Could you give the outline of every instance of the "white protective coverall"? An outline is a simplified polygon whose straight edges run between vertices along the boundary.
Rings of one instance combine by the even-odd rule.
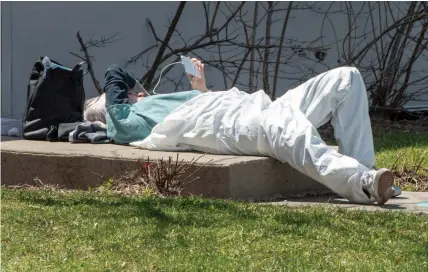
[[[375,171],[370,169],[375,163],[372,134],[368,111],[368,104],[365,86],[359,71],[355,68],[345,67],[328,71],[291,90],[273,102],[262,90],[252,94],[242,92],[235,88],[222,92],[212,92],[201,94],[177,108],[161,123],[156,126],[145,140],[130,144],[144,149],[169,151],[196,150],[216,154],[256,155],[269,156],[285,163],[289,163],[294,168],[326,186],[343,197],[359,203],[373,203],[375,198],[366,196],[363,190],[373,179]],[[336,138],[339,144],[339,153],[326,145],[316,129],[331,119],[334,127]]]

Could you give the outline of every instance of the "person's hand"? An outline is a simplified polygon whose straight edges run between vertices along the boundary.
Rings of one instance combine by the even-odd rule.
[[[139,93],[138,94],[137,101],[141,101],[145,96],[145,94],[141,92]]]
[[[208,90],[206,86],[206,84],[204,72],[204,64],[199,60],[195,58],[190,59],[191,63],[199,70],[201,78],[197,77],[187,74],[189,80],[191,84],[192,89],[201,91],[202,92],[208,92]]]
[[[132,91],[128,92],[128,102],[129,100],[130,104],[133,104],[143,99],[146,95],[144,93],[140,92],[138,94]]]

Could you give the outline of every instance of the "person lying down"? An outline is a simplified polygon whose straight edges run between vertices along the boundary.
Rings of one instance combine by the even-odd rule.
[[[250,95],[235,88],[225,91],[212,92],[207,89],[203,63],[197,59],[190,59],[199,70],[202,77],[198,78],[188,75],[193,90],[189,91],[150,96],[137,80],[117,65],[110,66],[105,73],[106,82],[103,95],[86,103],[85,118],[89,121],[104,121],[107,125],[107,136],[117,144],[128,144],[150,150],[176,151],[193,150],[216,154],[252,155],[269,156],[282,162],[290,164],[295,169],[317,181],[348,200],[359,203],[384,205],[394,194],[393,186],[394,174],[388,169],[374,169],[375,157],[366,90],[361,74],[356,68],[347,67],[337,68],[321,74],[290,90],[273,102],[262,90]],[[328,146],[318,134],[317,128],[331,120],[339,147],[338,151]]]

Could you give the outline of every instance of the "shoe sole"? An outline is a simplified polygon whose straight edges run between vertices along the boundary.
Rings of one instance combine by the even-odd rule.
[[[389,170],[385,169],[385,171],[384,172],[380,174],[378,181],[377,190],[378,197],[377,201],[379,205],[383,205],[393,196],[394,192],[392,188],[392,187],[394,180],[395,175]]]

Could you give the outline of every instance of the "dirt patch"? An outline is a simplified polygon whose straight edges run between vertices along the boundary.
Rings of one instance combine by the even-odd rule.
[[[393,170],[393,171],[395,175],[395,184],[405,191],[409,191],[428,192],[428,172],[425,172],[425,176],[424,174],[418,174],[413,171],[407,171]]]

